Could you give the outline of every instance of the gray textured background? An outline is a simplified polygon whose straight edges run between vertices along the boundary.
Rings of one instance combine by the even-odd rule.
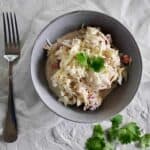
[[[0,0],[0,16],[3,11],[14,11],[16,12],[19,25],[22,51],[20,60],[14,68],[14,81],[15,85],[14,89],[17,112],[17,116],[19,120],[20,135],[17,141],[11,144],[7,144],[0,141],[0,150],[83,150],[86,138],[90,136],[92,127],[91,124],[79,124],[70,122],[60,118],[51,113],[40,100],[35,91],[32,84],[29,67],[30,67],[30,63],[31,49],[34,41],[37,35],[40,31],[49,21],[57,16],[69,11],[83,9],[87,9],[100,11],[112,16],[121,21],[131,32],[134,36],[141,50],[143,61],[143,75],[141,84],[139,89],[131,104],[120,113],[124,115],[125,122],[136,121],[146,132],[150,132],[150,94],[149,90],[150,86],[150,46],[149,42],[150,36],[150,0],[112,0],[104,0],[106,1],[98,0],[27,0]],[[0,43],[0,94],[0,135],[3,131],[2,127],[5,111],[7,99],[7,64],[2,57],[3,47],[3,34],[2,21],[0,18],[0,36],[1,34]],[[117,146],[117,150],[133,150],[135,149],[133,145],[126,146]],[[101,124],[106,128],[110,126],[109,121],[105,121]]]

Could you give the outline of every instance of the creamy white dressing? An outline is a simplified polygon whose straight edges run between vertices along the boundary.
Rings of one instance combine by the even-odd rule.
[[[118,82],[121,86],[123,79],[123,74],[125,75],[126,70],[121,64],[118,50],[112,47],[111,43],[112,43],[111,35],[109,33],[106,37],[98,28],[90,27],[85,28],[87,29],[82,29],[73,33],[72,36],[69,34],[65,36],[66,38],[59,39],[58,46],[57,43],[53,45],[49,48],[47,65],[46,68],[46,72],[49,85],[53,91],[58,91],[54,93],[56,93],[60,96],[59,100],[66,105],[72,105],[76,104],[78,106],[84,105],[83,110],[94,110],[101,105],[103,100],[109,93],[113,88],[113,84]],[[76,59],[76,54],[83,51],[92,56],[99,56],[105,59],[105,68],[99,72],[95,72],[84,67],[79,64]],[[50,67],[54,60],[56,61],[59,60],[59,67],[54,72]]]

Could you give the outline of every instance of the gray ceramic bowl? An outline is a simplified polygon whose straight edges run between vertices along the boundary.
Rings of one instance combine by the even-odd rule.
[[[140,82],[142,70],[142,65],[141,56],[137,45],[133,37],[127,29],[119,22],[113,18],[101,13],[92,11],[76,11],[74,12],[68,13],[57,18],[50,22],[41,32],[36,40],[34,44],[33,49],[31,60],[31,74],[34,86],[42,101],[54,112],[60,116],[67,119],[77,122],[83,122],[85,123],[101,121],[110,118],[119,112],[127,106],[131,101],[136,93]],[[45,69],[44,71],[45,65],[46,57],[45,57],[42,49],[47,39],[53,42],[58,38],[67,33],[75,30],[80,28],[83,23],[86,26],[91,26],[100,27],[104,33],[111,33],[114,45],[125,53],[131,56],[133,60],[133,62],[129,70],[129,77],[127,82],[121,86],[117,87],[104,101],[101,107],[95,111],[91,112],[85,112],[78,108],[74,107],[66,107],[62,104],[56,100],[55,96],[53,96],[48,88],[48,86],[45,75]]]

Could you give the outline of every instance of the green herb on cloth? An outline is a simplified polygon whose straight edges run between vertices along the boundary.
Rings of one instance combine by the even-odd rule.
[[[141,130],[139,126],[134,122],[130,122],[122,126],[121,126],[123,118],[121,115],[117,115],[111,119],[111,123],[112,123],[111,127],[107,130],[104,131],[101,125],[98,124],[94,126],[93,131],[93,133],[91,137],[87,139],[85,146],[86,150],[115,150],[116,144],[116,143],[125,144],[135,143],[141,147],[139,148],[145,148],[143,149],[150,147],[150,134],[141,135]]]
[[[141,133],[140,129],[136,123],[134,122],[133,122],[126,124],[126,125],[119,129],[119,132],[118,137],[119,141],[123,144],[127,144],[132,142],[134,141],[138,141],[140,139]]]
[[[139,144],[141,148],[145,148],[150,147],[150,134],[147,134],[143,135],[140,139],[140,140]]]

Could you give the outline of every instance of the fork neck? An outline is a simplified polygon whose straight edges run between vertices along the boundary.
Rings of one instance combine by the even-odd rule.
[[[9,63],[9,79],[12,80],[12,67],[13,69],[12,65],[13,66],[12,64],[14,63],[10,62]]]

